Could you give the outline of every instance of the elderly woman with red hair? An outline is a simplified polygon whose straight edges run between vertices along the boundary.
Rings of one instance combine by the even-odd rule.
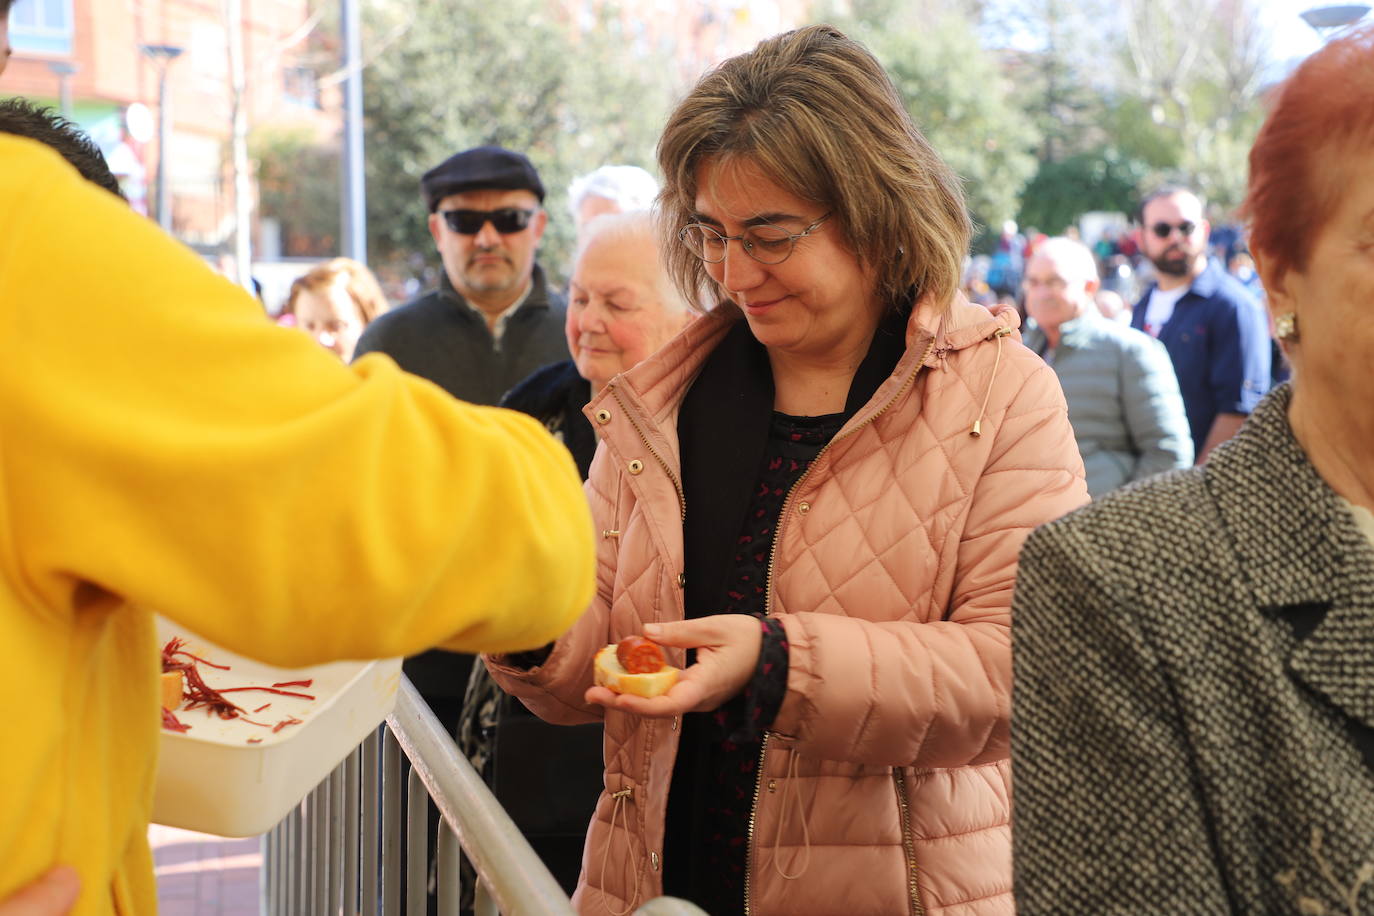
[[[1277,329],[1293,366],[1293,380],[1270,393],[1235,438],[1215,450],[1208,464],[1122,490],[1033,534],[1022,553],[1013,618],[1015,690],[1013,726],[1015,894],[1019,913],[1374,913],[1374,466],[1374,41],[1374,26],[1338,37],[1306,61],[1282,88],[1251,152],[1246,214],[1251,223],[1250,243]]]

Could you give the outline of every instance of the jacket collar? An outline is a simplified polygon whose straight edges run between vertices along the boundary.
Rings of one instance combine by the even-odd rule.
[[[725,301],[689,325],[651,357],[614,379],[588,408],[588,415],[613,386],[623,394],[629,390],[646,418],[657,424],[675,420],[677,404],[709,355],[742,316],[739,308]],[[1007,328],[1019,339],[1020,317],[1010,308],[994,317],[985,307],[971,303],[957,292],[948,309],[941,311],[926,298],[917,303],[905,327],[905,352],[893,373],[873,393],[870,401],[885,403],[922,358],[920,365],[936,369],[944,356],[993,338],[998,329]]]
[[[1217,260],[1209,258],[1203,272],[1193,281],[1189,290],[1189,294],[1207,298],[1216,295],[1220,287],[1223,269]]]
[[[1204,470],[1204,481],[1233,540],[1235,553],[1260,610],[1292,628],[1297,640],[1288,660],[1290,673],[1367,729],[1374,729],[1374,549],[1338,496],[1319,476],[1292,433],[1287,416],[1292,386],[1284,385],[1272,392],[1256,409],[1240,434],[1216,449]],[[1368,732],[1361,743],[1367,757],[1374,748]]]
[[[1075,318],[1064,322],[1059,327],[1060,338],[1059,347],[1075,349],[1091,346],[1096,338],[1096,330],[1104,319],[1089,312],[1085,313]],[[1022,341],[1037,354],[1043,355],[1047,349],[1048,341],[1043,328],[1033,321],[1027,321]]]

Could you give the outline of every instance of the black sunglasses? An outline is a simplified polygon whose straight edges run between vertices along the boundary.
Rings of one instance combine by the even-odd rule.
[[[527,229],[535,212],[534,210],[513,208],[504,208],[490,211],[460,209],[442,210],[440,214],[451,231],[465,235],[476,235],[486,223],[490,222],[497,232],[503,234],[511,234]]]
[[[1177,224],[1173,224],[1166,222],[1157,222],[1150,227],[1153,234],[1160,239],[1168,239],[1176,228],[1180,232],[1186,237],[1191,235],[1198,225],[1191,221],[1184,221]]]

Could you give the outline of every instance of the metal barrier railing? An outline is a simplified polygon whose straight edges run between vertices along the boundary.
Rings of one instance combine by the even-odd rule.
[[[436,856],[438,914],[442,916],[459,913],[459,848],[464,851],[476,870],[474,916],[495,916],[499,913],[538,916],[574,916],[570,900],[408,680],[402,676],[396,707],[383,727],[369,737],[264,838],[262,909],[269,916],[393,916],[400,913],[403,897],[407,916],[424,916],[427,907],[429,868],[428,805],[432,799],[440,814]],[[707,916],[697,906],[675,898],[659,897],[635,909],[636,916]],[[401,811],[401,779],[407,782],[406,812]],[[407,874],[400,875],[403,847]]]

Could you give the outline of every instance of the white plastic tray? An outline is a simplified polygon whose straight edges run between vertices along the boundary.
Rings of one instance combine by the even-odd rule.
[[[313,701],[254,691],[235,692],[226,697],[245,709],[250,719],[275,724],[289,716],[303,721],[275,732],[234,719],[224,720],[201,709],[175,711],[178,719],[191,728],[182,734],[163,729],[152,819],[155,823],[229,837],[246,837],[261,834],[275,825],[388,715],[394,706],[401,670],[400,658],[366,662],[339,662],[299,669],[276,668],[222,649],[168,620],[157,618],[159,648],[176,635],[186,640],[185,650],[218,664],[231,666],[229,671],[199,665],[200,676],[213,688],[271,685],[278,682],[314,679],[310,688],[283,688],[313,695]],[[257,715],[251,712],[269,701],[272,705]]]

